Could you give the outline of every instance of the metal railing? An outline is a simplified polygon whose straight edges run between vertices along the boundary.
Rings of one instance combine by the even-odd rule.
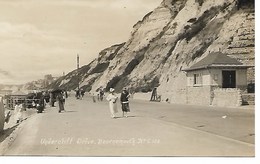
[[[40,99],[35,99],[19,98],[7,98],[5,99],[4,100],[4,104],[6,109],[13,110],[14,110],[14,108],[16,104],[17,103],[21,104],[21,103],[25,105],[26,108],[32,108],[35,106],[33,105],[38,103]]]

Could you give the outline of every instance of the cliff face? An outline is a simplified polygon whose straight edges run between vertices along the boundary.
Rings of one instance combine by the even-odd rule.
[[[176,93],[185,92],[186,80],[186,75],[180,70],[189,66],[199,60],[210,52],[221,51],[229,54],[233,57],[246,64],[254,65],[254,41],[255,37],[254,26],[254,1],[235,0],[164,0],[159,7],[149,13],[140,21],[135,24],[129,40],[122,44],[112,46],[100,52],[99,57],[87,65],[82,67],[79,71],[73,71],[64,77],[57,80],[51,87],[63,87],[69,89],[75,89],[79,80],[81,88],[94,91],[101,86],[108,88],[113,87],[118,91],[126,86],[137,92],[144,92],[151,91],[152,88],[158,86],[158,92],[165,98],[171,96],[174,101],[178,101],[178,97],[172,96]],[[253,69],[248,72],[248,80],[254,80],[254,71]]]

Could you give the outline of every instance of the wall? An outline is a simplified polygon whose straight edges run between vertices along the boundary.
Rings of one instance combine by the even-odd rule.
[[[236,79],[237,85],[236,83],[237,87],[237,88],[244,89],[247,87],[247,69],[240,69],[236,71]]]
[[[139,100],[143,100],[150,101],[150,100],[152,93],[150,92],[146,93],[134,93],[133,98],[134,99]]]
[[[177,90],[176,91],[174,94],[172,94],[170,101],[170,103],[181,104],[186,104],[187,102],[187,89],[185,88],[181,88]]]
[[[210,86],[202,86],[198,87],[187,87],[187,104],[200,105],[210,105]]]
[[[191,71],[187,72],[187,86],[189,87],[194,85],[194,74],[202,74],[202,85],[210,85],[211,83],[211,78],[208,70],[194,70],[196,71]]]
[[[0,133],[2,131],[4,127],[4,123],[5,115],[3,101],[2,97],[0,97]]]
[[[196,71],[191,71],[187,72],[187,81],[186,98],[186,102],[187,104],[202,105],[210,105],[211,101],[210,89],[212,84],[211,70],[194,70]],[[194,85],[194,74],[201,74],[202,76],[202,83],[199,85]],[[218,72],[217,72],[215,73],[220,73]]]
[[[214,94],[213,103],[212,105],[217,106],[225,106],[223,107],[232,106],[241,106],[242,104],[242,97],[240,89],[232,88],[225,88],[227,89],[222,88],[218,88],[214,90]]]
[[[168,99],[167,103],[168,102],[178,104],[186,104],[186,91],[187,85],[186,80],[187,82],[187,77],[185,72],[183,72],[178,75],[177,76],[173,74],[174,72],[170,70],[169,69],[169,73],[167,76],[163,76],[160,80],[160,85],[158,88],[158,94],[161,95],[161,101],[164,102]]]
[[[222,86],[222,70],[218,69],[210,69],[209,71],[211,80],[210,78],[210,80],[211,82],[209,83],[215,86]]]

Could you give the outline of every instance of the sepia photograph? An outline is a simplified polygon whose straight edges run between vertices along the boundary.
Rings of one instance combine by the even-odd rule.
[[[222,157],[256,159],[255,147],[255,5],[255,0],[59,0],[0,0],[0,157],[149,157]]]

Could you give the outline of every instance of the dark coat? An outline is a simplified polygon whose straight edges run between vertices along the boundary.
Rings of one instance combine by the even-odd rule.
[[[123,102],[128,102],[129,100],[129,96],[130,96],[128,92],[126,91],[121,93],[120,101]]]

